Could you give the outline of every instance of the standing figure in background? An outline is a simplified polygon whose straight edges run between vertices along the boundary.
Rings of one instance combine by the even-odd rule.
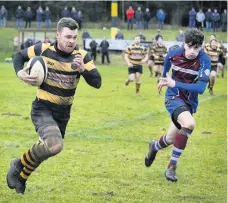
[[[108,47],[109,49],[109,44],[105,37],[104,37],[103,41],[100,43],[101,53],[102,59],[101,60],[103,65],[104,63],[105,57],[106,55],[106,58],[109,65],[110,63],[109,52]]]
[[[24,17],[24,10],[22,9],[20,5],[19,5],[16,11],[16,25],[17,29],[21,29],[22,27],[22,21]]]
[[[196,14],[197,14],[194,7],[192,7],[192,8],[189,12],[189,26],[190,28],[194,28],[196,24]]]
[[[28,7],[26,11],[25,12],[24,16],[25,22],[25,28],[27,28],[27,25],[30,29],[31,27],[31,23],[33,16],[33,12],[31,11],[31,7]]]
[[[0,27],[6,27],[7,18],[8,12],[4,5],[2,5],[0,11]]]
[[[127,20],[127,30],[131,30],[129,29],[133,30],[133,25],[134,13],[134,9],[133,11],[132,6],[129,6],[129,10],[128,8],[126,12]]]
[[[91,58],[92,58],[94,62],[96,62],[97,50],[98,43],[94,40],[93,39],[90,43],[91,54]]]

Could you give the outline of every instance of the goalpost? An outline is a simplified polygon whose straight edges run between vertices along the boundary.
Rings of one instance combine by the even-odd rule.
[[[49,30],[45,30],[29,29],[19,29],[18,32],[18,48],[20,51],[20,46],[28,39],[32,39],[35,43],[40,40],[42,43],[46,37],[47,38],[52,42],[55,41],[56,35],[56,29]]]

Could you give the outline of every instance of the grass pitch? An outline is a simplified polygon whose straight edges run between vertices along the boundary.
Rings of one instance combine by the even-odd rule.
[[[164,107],[164,89],[161,96],[156,91],[156,78],[149,78],[149,72],[145,65],[140,96],[135,96],[135,83],[125,87],[124,82],[127,77],[127,68],[123,63],[122,56],[112,57],[112,62],[117,65],[102,66],[98,64],[98,68],[102,76],[103,83],[101,89],[97,90],[87,85],[83,78],[80,79],[64,144],[64,150],[58,155],[44,162],[29,178],[25,195],[18,195],[7,187],[6,180],[6,175],[11,159],[21,155],[37,141],[37,135],[30,119],[31,103],[35,97],[36,89],[21,82],[17,79],[11,64],[0,63],[0,153],[0,203],[51,203],[55,202],[98,203],[108,202],[119,203],[209,203],[225,203],[227,199],[226,189],[227,168],[226,164],[227,94],[227,79],[217,78],[213,97],[206,90],[204,95],[200,96],[200,102],[198,113],[194,116],[196,120],[196,127],[179,162],[177,173],[179,179],[177,183],[167,182],[164,176],[164,172],[168,164],[171,153],[171,147],[159,152],[153,166],[149,168],[144,167],[144,157],[148,150],[148,142],[153,139],[158,139],[169,128],[170,118]]]

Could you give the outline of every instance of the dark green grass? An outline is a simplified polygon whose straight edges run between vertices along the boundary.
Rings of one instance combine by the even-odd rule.
[[[194,116],[196,120],[196,128],[189,141],[186,149],[179,162],[177,173],[179,180],[174,184],[165,180],[164,172],[169,162],[171,151],[171,147],[158,153],[157,159],[152,167],[148,168],[144,167],[144,158],[148,148],[148,142],[152,139],[158,139],[169,127],[170,119],[164,107],[164,92],[160,96],[156,91],[156,79],[150,78],[146,66],[142,78],[141,96],[135,96],[135,84],[130,84],[128,88],[123,85],[127,75],[127,70],[121,56],[112,56],[112,63],[120,65],[101,66],[97,63],[103,79],[102,89],[97,90],[89,87],[82,78],[79,84],[72,111],[71,118],[67,130],[63,152],[43,163],[29,179],[25,195],[18,195],[7,187],[5,178],[11,159],[21,155],[37,141],[37,137],[30,119],[30,113],[31,103],[35,96],[36,89],[21,82],[16,78],[12,65],[0,63],[0,152],[0,202],[8,203],[53,202],[78,202],[86,203],[90,202],[99,203],[103,202],[156,203],[197,203],[225,203],[227,199],[226,189],[227,169],[226,162],[227,116],[227,79],[217,79],[215,87],[215,95],[211,97],[206,89],[204,96],[200,96],[200,102],[198,113]]]

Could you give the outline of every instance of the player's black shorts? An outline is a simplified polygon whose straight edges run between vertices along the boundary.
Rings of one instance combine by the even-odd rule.
[[[129,67],[128,69],[128,73],[130,74],[138,72],[142,74],[143,73],[142,66],[143,65],[134,65],[133,67]]]
[[[70,112],[65,112],[67,113],[61,112],[57,112],[50,108],[44,103],[43,102],[36,99],[32,104],[31,117],[33,123],[35,127],[36,131],[38,131],[38,128],[42,126],[49,126],[49,125],[53,126],[58,126],[61,132],[62,136],[63,139],[65,134],[67,124],[70,118]]]
[[[211,71],[213,71],[217,72],[217,65],[213,65],[212,67],[211,65]]]
[[[150,55],[148,59],[149,60],[154,61],[154,56]]]
[[[183,112],[188,111],[192,114],[192,112],[191,107],[190,109],[187,105],[184,105],[180,106],[174,110],[174,111],[171,118],[175,126],[179,129],[181,129],[181,126],[177,120],[178,116]]]
[[[222,64],[223,65],[225,65],[226,60],[222,55],[221,57],[220,55],[219,60],[218,62]]]
[[[160,65],[164,66],[164,62],[158,63],[155,62],[154,65]]]

